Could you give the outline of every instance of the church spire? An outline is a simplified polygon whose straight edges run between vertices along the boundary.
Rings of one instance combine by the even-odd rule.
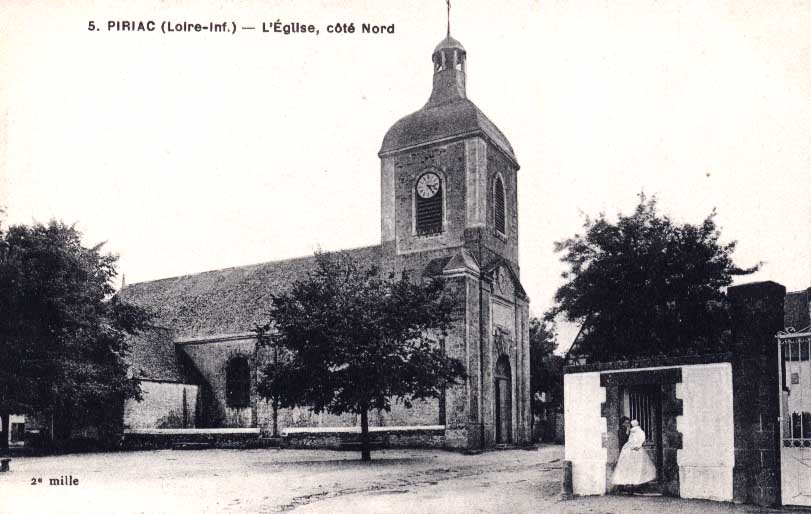
[[[434,68],[433,89],[428,104],[433,105],[453,100],[466,98],[465,82],[466,66],[466,51],[460,42],[453,38],[450,34],[450,0],[446,0],[447,8],[447,35],[435,48],[432,57]]]

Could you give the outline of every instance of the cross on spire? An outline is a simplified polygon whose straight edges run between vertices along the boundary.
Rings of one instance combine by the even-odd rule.
[[[447,35],[450,36],[450,10],[451,6],[450,4],[450,0],[446,0],[447,8]]]

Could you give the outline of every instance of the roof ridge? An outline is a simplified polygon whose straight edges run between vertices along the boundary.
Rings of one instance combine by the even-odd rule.
[[[215,273],[233,270],[253,268],[270,264],[280,264],[309,259],[313,259],[315,255],[314,253],[310,255],[299,256],[276,260],[266,261],[243,265],[208,270],[192,273],[167,277],[156,279],[130,283],[125,286],[122,291],[138,285],[149,284],[199,276],[211,273]],[[332,253],[347,252],[365,250],[376,248],[380,248],[381,244],[376,244],[342,249],[325,251],[324,253]]]

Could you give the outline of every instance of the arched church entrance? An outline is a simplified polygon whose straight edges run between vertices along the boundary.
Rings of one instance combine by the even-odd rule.
[[[511,367],[507,355],[503,355],[497,360],[495,371],[495,386],[496,444],[509,444],[512,440],[511,419],[512,421],[512,400],[511,396],[512,386]]]

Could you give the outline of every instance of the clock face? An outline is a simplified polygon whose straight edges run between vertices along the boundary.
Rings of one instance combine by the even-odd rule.
[[[434,197],[440,189],[440,178],[435,174],[430,172],[425,174],[418,180],[417,187],[417,192],[421,198],[428,199]]]

